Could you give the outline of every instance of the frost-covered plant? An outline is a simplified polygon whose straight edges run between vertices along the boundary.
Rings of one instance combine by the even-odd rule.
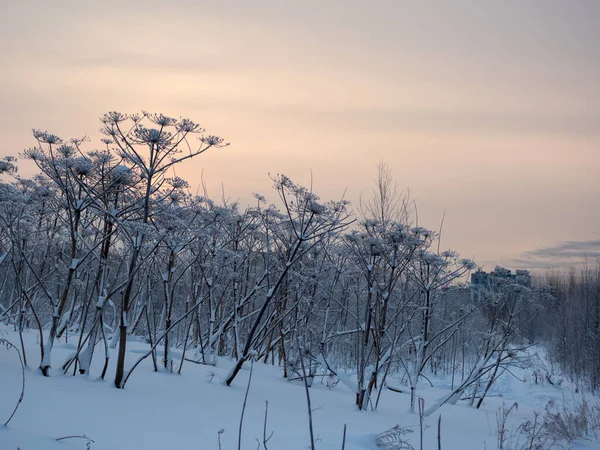
[[[512,412],[518,409],[518,403],[516,402],[511,405],[508,409],[504,403],[503,403],[496,413],[496,420],[497,428],[496,432],[498,447],[498,449],[505,449],[506,447],[508,435],[508,431],[506,422],[508,418]]]
[[[406,441],[406,436],[414,431],[408,427],[403,427],[399,425],[396,425],[388,430],[377,435],[376,440],[376,446],[389,450],[414,450],[413,446]]]
[[[269,321],[264,322],[263,318],[272,305],[276,295],[286,280],[292,268],[305,260],[309,260],[316,249],[333,245],[341,234],[352,222],[347,206],[348,202],[343,200],[324,203],[322,208],[316,208],[314,203],[319,201],[318,196],[308,189],[295,183],[285,175],[273,177],[274,187],[278,193],[286,214],[282,216],[275,216],[281,219],[275,227],[271,226],[270,209],[264,212],[266,265],[264,273],[252,290],[255,291],[262,287],[265,281],[271,281],[246,337],[237,362],[225,382],[230,385],[252,353],[256,351],[255,338],[264,332],[268,335],[275,331],[269,327]],[[273,240],[283,250],[281,258],[271,259],[272,244]]]
[[[13,173],[17,172],[18,169],[16,163],[16,158],[9,156],[7,156],[0,159],[0,175],[4,174],[5,173]]]
[[[549,404],[543,417],[543,425],[545,433],[548,437],[556,441],[565,441],[569,443],[589,435],[596,433],[600,430],[600,408],[596,405],[590,406],[586,400],[582,398],[582,401],[576,404],[570,404],[564,400],[560,408],[556,408],[553,402]]]
[[[597,405],[590,407],[586,400],[574,405],[564,400],[559,409],[553,400],[549,402],[543,415],[539,412],[534,412],[534,417],[523,422],[509,434],[502,420],[503,414],[509,415],[511,411],[502,407],[497,415],[498,419],[498,430],[499,446],[501,433],[504,438],[502,444],[499,448],[508,448],[516,450],[538,450],[561,449],[577,440],[591,436],[598,437],[597,433],[600,428],[600,410]]]
[[[518,436],[516,440],[511,447],[519,450],[544,450],[552,448],[556,441],[548,434],[546,424],[542,421],[538,412],[534,412],[534,416],[533,420],[529,419],[520,424],[517,431],[524,437],[522,444]]]

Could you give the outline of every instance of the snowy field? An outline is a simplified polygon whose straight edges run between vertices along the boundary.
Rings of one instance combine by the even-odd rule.
[[[219,430],[222,450],[237,449],[240,416],[251,364],[244,365],[243,374],[228,388],[223,381],[233,362],[222,358],[215,367],[185,363],[181,375],[153,371],[151,358],[147,358],[133,374],[124,391],[115,389],[112,383],[114,368],[110,365],[106,381],[98,380],[103,358],[95,358],[90,378],[65,376],[55,368],[50,377],[43,377],[37,369],[39,355],[35,331],[24,334],[29,367],[26,371],[26,388],[24,400],[8,428],[0,427],[0,448],[17,450],[64,449],[85,449],[87,444],[92,450],[137,449],[219,449]],[[542,412],[550,400],[558,403],[580,399],[564,382],[559,388],[548,384],[534,384],[530,369],[514,372],[523,382],[505,372],[480,411],[463,404],[445,406],[425,420],[423,449],[437,449],[437,420],[441,413],[441,442],[443,450],[498,449],[497,414],[503,403],[508,409],[517,401],[518,408],[512,411],[507,420],[507,436],[514,435],[519,424],[533,416],[535,410]],[[415,449],[420,449],[419,416],[409,412],[409,396],[385,390],[378,411],[358,411],[354,404],[354,393],[341,382],[331,388],[317,380],[310,389],[316,449],[341,449],[344,424],[347,428],[345,450],[377,449],[376,435],[398,424],[414,429],[406,438]],[[269,450],[310,448],[305,391],[302,383],[283,380],[280,368],[255,362],[243,424],[241,449],[263,448],[265,401],[269,401],[266,436],[273,435],[266,445]],[[21,370],[16,353],[1,347],[0,352],[0,421],[4,424],[20,394]],[[448,392],[450,381],[432,380],[436,388],[422,383],[417,396],[424,398],[426,407]],[[56,344],[52,354],[53,368],[59,367],[75,348],[74,343],[63,338]],[[143,342],[131,342],[126,360],[129,367],[148,348]],[[591,438],[563,446],[574,449],[599,449],[600,441]],[[18,345],[18,335],[8,328],[0,328],[0,336]],[[56,441],[57,437],[86,435],[93,443],[77,438]]]

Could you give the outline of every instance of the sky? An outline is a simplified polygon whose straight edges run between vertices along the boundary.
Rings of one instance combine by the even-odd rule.
[[[136,112],[143,110],[190,118],[232,145],[207,153],[177,169],[177,174],[197,187],[202,173],[212,198],[222,195],[248,205],[254,192],[272,196],[270,174],[284,173],[305,186],[311,182],[322,199],[346,198],[356,204],[361,195],[369,197],[380,160],[387,163],[400,187],[409,189],[418,206],[420,225],[437,230],[444,216],[442,247],[452,248],[491,270],[497,263],[511,268],[539,269],[565,266],[600,253],[600,4],[597,0],[473,1],[336,1],[193,1],[0,1],[0,156],[15,155],[34,144],[31,128],[45,129],[64,138],[90,136],[89,150],[99,145],[99,117],[107,111]],[[21,162],[21,177],[35,173],[30,162]]]

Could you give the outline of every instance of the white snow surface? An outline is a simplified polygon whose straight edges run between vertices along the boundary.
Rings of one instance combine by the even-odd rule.
[[[117,350],[111,350],[111,362],[105,381],[98,379],[102,369],[104,349],[97,348],[89,377],[65,375],[57,368],[76,348],[76,337],[63,337],[55,343],[52,358],[54,366],[49,377],[45,377],[36,369],[39,364],[37,332],[27,332],[24,336],[27,353],[26,390],[23,402],[8,427],[0,426],[0,449],[24,450],[59,449],[86,449],[86,441],[81,439],[54,440],[61,436],[84,435],[93,440],[91,450],[140,449],[218,449],[217,435],[221,428],[221,450],[237,449],[239,420],[250,369],[248,362],[230,388],[223,381],[235,362],[221,357],[215,367],[185,362],[181,375],[153,371],[151,358],[147,358],[135,371],[124,390],[115,389],[112,381]],[[525,383],[505,373],[479,411],[461,402],[455,406],[446,405],[425,420],[424,449],[437,449],[437,419],[442,416],[441,434],[443,450],[497,449],[496,413],[503,402],[509,407],[516,401],[520,405],[507,421],[509,430],[514,429],[524,420],[532,417],[534,410],[542,412],[548,401],[578,398],[565,383],[559,387],[535,384],[526,369],[518,373]],[[355,395],[343,382],[329,389],[324,382],[315,381],[310,389],[313,411],[316,449],[341,449],[343,428],[347,424],[346,450],[376,449],[375,436],[397,424],[415,429],[408,438],[411,445],[419,449],[419,415],[409,413],[409,395],[384,390],[378,411],[358,411],[354,403]],[[304,450],[310,448],[304,384],[283,380],[281,368],[256,362],[244,417],[242,448],[255,450],[262,439],[266,399],[269,403],[267,434],[274,433],[267,445],[269,450]],[[16,354],[2,347],[0,351],[0,424],[6,421],[20,393],[21,371]],[[450,381],[432,380],[436,387],[421,383],[416,395],[424,398],[426,408],[448,392]],[[127,369],[149,348],[144,342],[132,341],[128,343]],[[600,441],[591,438],[564,447],[581,450],[600,449]],[[18,346],[18,335],[9,328],[0,326],[0,335]],[[178,368],[181,352],[173,348],[173,357]]]

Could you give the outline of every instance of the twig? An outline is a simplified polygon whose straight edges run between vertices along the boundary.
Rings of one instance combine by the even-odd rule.
[[[273,430],[268,437],[266,436],[267,428],[268,407],[268,400],[265,400],[265,414],[264,418],[263,435],[263,444],[264,450],[268,450],[267,446],[267,442],[270,440],[274,433]]]
[[[438,434],[437,438],[438,444],[438,450],[441,450],[441,413],[438,418]]]
[[[9,341],[3,338],[0,338],[0,345],[4,345],[8,350],[13,349],[18,353],[19,361],[21,366],[22,378],[22,383],[21,392],[18,400],[11,414],[8,419],[4,424],[4,426],[8,426],[9,422],[11,421],[22,401],[24,397],[25,391],[25,368],[23,360],[20,352],[18,348],[13,344]]]
[[[218,450],[221,450],[222,446],[221,448],[221,435],[224,431],[224,429],[220,429],[218,432]]]
[[[251,365],[249,377],[247,386],[244,398],[240,419],[238,437],[238,450],[241,450],[242,428],[243,426],[243,420],[249,391],[253,372],[253,365],[255,359],[251,358]]]
[[[311,402],[308,383],[306,373],[304,361],[304,357],[300,345],[298,334],[296,334],[296,341],[298,348],[299,353],[302,371],[305,390],[307,401],[308,414],[309,430],[311,446],[311,450],[315,450],[312,417],[312,413]]]
[[[83,439],[94,442],[94,441],[88,438],[87,436],[83,435],[72,435],[68,436],[65,436],[57,438],[54,440],[59,441],[69,439],[74,439],[76,438]]]
[[[68,436],[65,436],[54,439],[57,441],[60,441],[68,439],[82,439],[86,440],[86,449],[89,450],[91,449],[91,445],[96,442],[84,435],[72,435]]]
[[[184,358],[186,359],[184,360],[195,364],[202,365],[212,366],[216,366],[216,363],[212,362],[210,362],[200,361],[188,358]]]
[[[419,396],[418,401],[419,412],[420,428],[420,450],[423,450],[423,422],[424,418],[425,402],[423,398]]]

